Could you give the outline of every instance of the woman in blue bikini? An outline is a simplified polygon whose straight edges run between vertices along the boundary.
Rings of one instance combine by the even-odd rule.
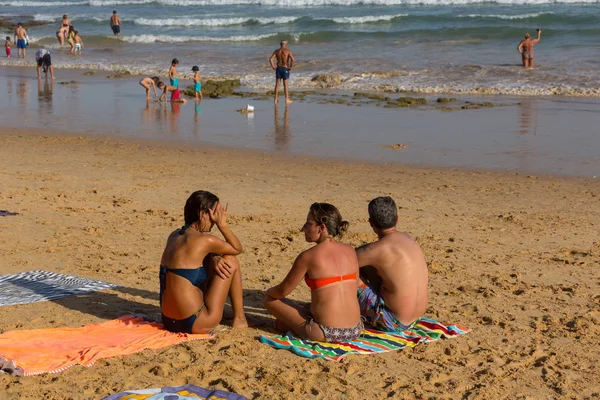
[[[243,305],[241,273],[238,260],[235,256],[243,251],[240,241],[227,225],[228,206],[223,207],[215,195],[206,191],[195,191],[188,199],[184,208],[185,225],[170,234],[161,259],[160,274],[160,301],[164,328],[172,332],[206,333],[214,329],[222,319],[225,301],[229,294],[233,311],[233,327],[248,327]],[[215,224],[225,239],[225,241],[209,233]]]

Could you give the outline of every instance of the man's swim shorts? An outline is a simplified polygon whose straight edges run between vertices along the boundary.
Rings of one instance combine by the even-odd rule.
[[[290,71],[289,68],[278,66],[276,69],[276,79],[278,80],[282,79],[284,80],[288,80],[290,75]]]
[[[394,332],[401,332],[410,328],[414,323],[408,326],[401,323],[396,317],[391,310],[388,309],[380,295],[375,292],[371,287],[363,283],[358,287],[358,297],[361,315],[361,316],[365,318],[365,325],[368,325],[378,330]]]
[[[26,39],[18,39],[17,42],[17,48],[20,49],[26,49],[27,47],[25,40]]]

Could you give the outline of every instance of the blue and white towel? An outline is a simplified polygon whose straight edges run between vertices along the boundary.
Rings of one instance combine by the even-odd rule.
[[[36,302],[52,300],[118,287],[118,285],[106,282],[84,278],[70,276],[41,270],[31,271],[6,275],[0,275],[0,306],[27,304]]]

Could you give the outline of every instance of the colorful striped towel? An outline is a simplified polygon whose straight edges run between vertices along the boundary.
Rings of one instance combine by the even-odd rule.
[[[99,359],[133,354],[146,349],[157,349],[188,341],[213,338],[213,335],[174,333],[164,330],[162,324],[148,321],[143,318],[129,315],[113,320],[97,324],[89,324],[79,328],[59,328],[9,331],[0,335],[0,362],[12,361],[17,368],[10,372],[15,375],[35,375],[47,373],[57,373],[79,364],[88,367],[94,364]]]
[[[288,333],[282,336],[267,337],[261,335],[260,340],[263,343],[278,349],[288,349],[300,356],[310,358],[319,358],[339,362],[344,357],[351,354],[373,354],[400,350],[406,347],[413,347],[420,343],[436,341],[442,337],[450,338],[469,333],[468,329],[459,325],[444,325],[432,319],[420,318],[411,328],[401,333],[392,333],[369,329],[364,329],[360,337],[354,341],[350,342],[327,343],[317,342],[299,339]]]
[[[165,387],[157,389],[151,389],[127,391],[111,395],[102,400],[200,400],[204,399],[209,400],[247,400],[247,398],[235,393],[218,390],[212,390],[203,388],[193,385],[186,385],[177,387]]]

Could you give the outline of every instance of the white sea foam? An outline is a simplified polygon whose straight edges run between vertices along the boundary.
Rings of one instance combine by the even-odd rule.
[[[135,25],[156,26],[206,26],[211,27],[230,26],[251,23],[257,23],[262,25],[271,24],[286,24],[296,21],[300,17],[284,17],[262,18],[239,17],[237,18],[169,18],[157,19],[139,18],[134,20]]]
[[[458,18],[471,18],[494,19],[511,20],[530,19],[535,18],[546,15],[550,15],[555,14],[552,12],[540,12],[536,13],[530,13],[515,15],[511,15],[493,14],[489,15],[477,14],[459,15]]]
[[[209,6],[232,5],[255,5],[272,6],[292,8],[328,6],[387,5],[463,5],[487,3],[518,5],[561,4],[600,4],[600,0],[101,0],[67,1],[50,2],[22,0],[0,0],[0,6],[21,7],[49,7],[86,5],[95,7],[134,4],[149,4],[154,3],[175,6]]]
[[[320,18],[317,20],[323,20],[332,21],[336,23],[343,24],[363,24],[368,23],[379,22],[390,21],[394,19],[408,16],[408,14],[395,14],[393,15],[365,16],[348,17],[326,18]]]
[[[276,32],[271,34],[240,36],[220,37],[198,36],[182,36],[160,35],[156,35],[148,34],[140,35],[122,36],[118,38],[121,40],[130,43],[156,43],[154,42],[171,43],[198,42],[215,42],[238,41],[257,41],[274,36],[278,35]]]

